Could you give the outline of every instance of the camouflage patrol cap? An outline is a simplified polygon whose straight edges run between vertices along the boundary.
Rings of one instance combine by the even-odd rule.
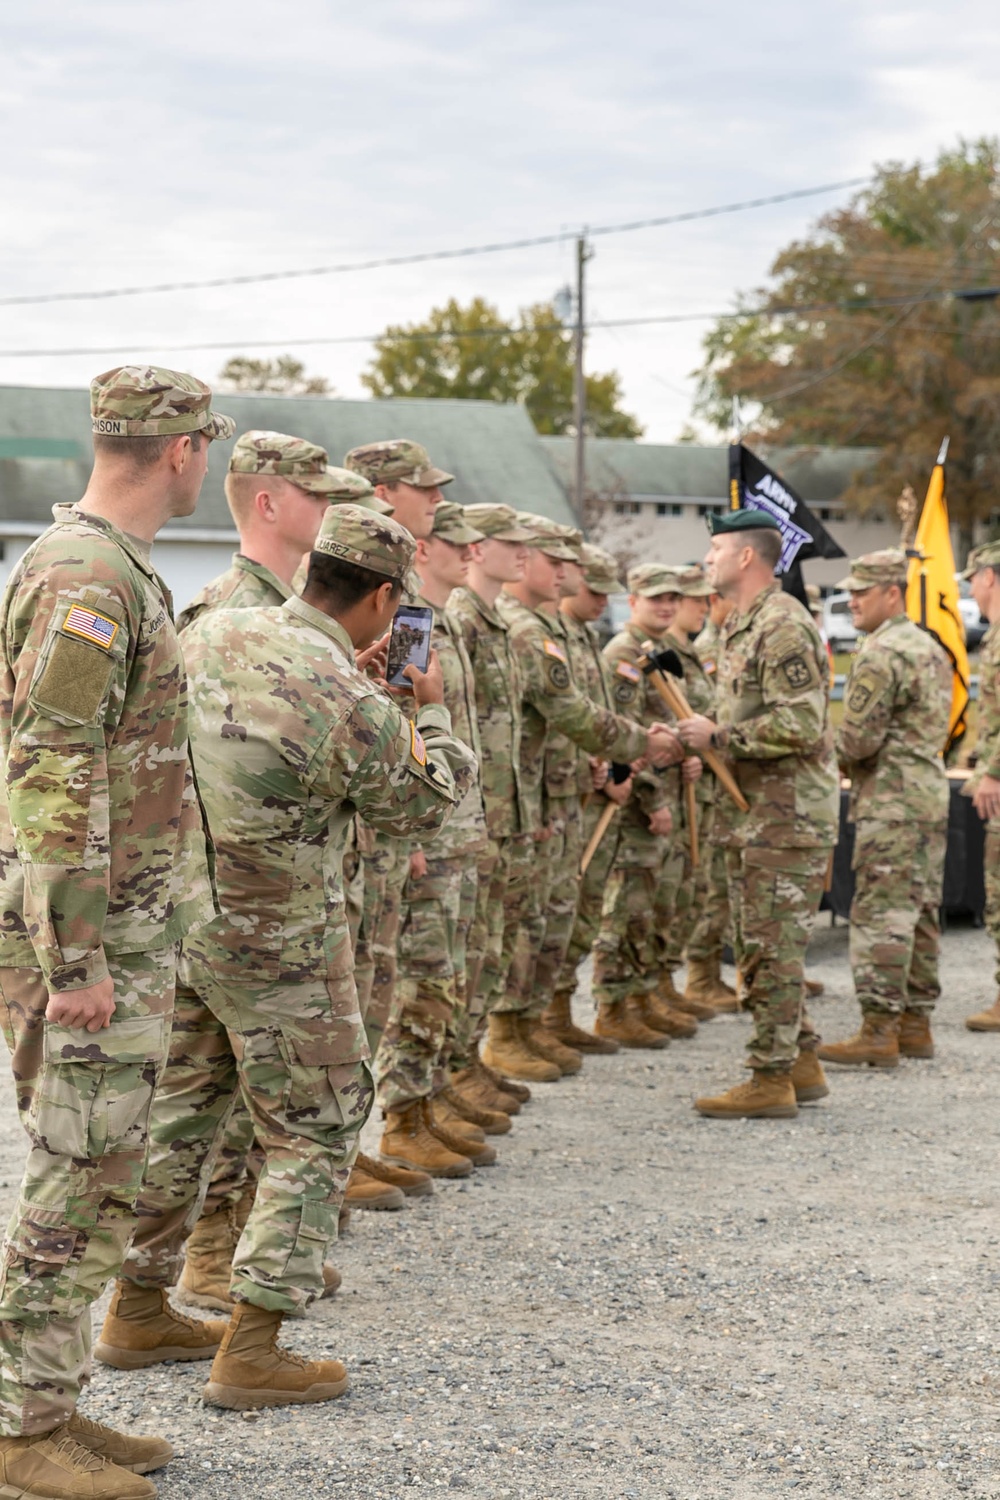
[[[94,378],[90,385],[92,430],[95,435],[130,437],[149,436],[176,436],[203,431],[211,438],[226,439],[236,430],[234,420],[211,410],[212,391],[205,383],[191,375],[158,367],[129,365],[110,370]]]
[[[364,476],[373,486],[380,483],[403,482],[418,488],[433,488],[452,482],[454,476],[432,465],[427,450],[416,441],[405,439],[393,439],[356,447],[348,452],[344,461],[345,467]]]
[[[992,567],[1000,571],[1000,539],[983,543],[971,550],[967,558],[967,567],[958,575],[964,579],[969,579],[980,569],[986,567]]]
[[[420,583],[410,571],[417,547],[409,531],[391,518],[353,504],[331,505],[325,512],[312,550],[323,555],[341,559],[398,581],[411,593],[419,593]]]
[[[580,559],[584,573],[583,582],[592,592],[605,595],[625,591],[625,585],[619,577],[617,560],[609,553],[588,543],[582,543]]]
[[[627,576],[627,588],[630,595],[647,598],[669,593],[679,594],[680,590],[676,575],[676,570],[660,564],[643,564],[630,569]]]
[[[481,503],[464,507],[465,519],[482,533],[484,538],[529,544],[534,533],[519,523],[518,514],[512,507],[506,505]]]
[[[905,589],[907,580],[908,561],[904,552],[898,548],[889,548],[866,554],[851,561],[850,575],[835,586],[839,589],[854,592],[860,592],[875,586],[896,584]]]
[[[562,561],[579,562],[579,548],[582,542],[582,534],[574,528],[562,525],[538,514],[523,511],[516,513],[517,522],[532,534],[526,544],[553,559]]]
[[[701,597],[706,598],[711,594],[712,590],[706,579],[703,568],[698,563],[668,568],[663,571],[673,579],[672,591],[686,597]]]
[[[455,502],[443,501],[435,508],[431,535],[454,545],[463,545],[483,540],[484,533],[469,524],[464,508]]]
[[[326,449],[303,438],[271,431],[251,430],[238,436],[227,467],[231,473],[274,475],[282,477],[302,490],[333,503],[353,503],[388,514],[392,507],[375,497],[372,485],[360,475],[348,470],[330,466]]]

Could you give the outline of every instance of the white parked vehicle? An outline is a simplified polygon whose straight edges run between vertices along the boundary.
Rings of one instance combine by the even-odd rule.
[[[823,631],[832,650],[836,653],[852,652],[856,647],[859,639],[859,633],[852,620],[849,605],[850,594],[846,591],[831,594],[823,601]]]

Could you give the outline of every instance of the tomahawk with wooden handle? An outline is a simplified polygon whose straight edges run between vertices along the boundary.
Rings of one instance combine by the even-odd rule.
[[[601,813],[597,824],[581,859],[580,870],[581,877],[585,874],[608,827],[619,809],[617,804],[609,800]]]
[[[650,677],[659,695],[678,719],[694,717],[693,711],[685,695],[675,680],[667,676],[657,665],[652,643],[645,643],[646,654],[638,659],[636,664],[643,673]],[[703,759],[736,805],[744,812],[749,811],[749,806],[732,774],[716,751],[708,747],[701,753]]]

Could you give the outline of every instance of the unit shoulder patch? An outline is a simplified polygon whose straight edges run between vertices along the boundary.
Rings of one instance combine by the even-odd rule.
[[[801,690],[815,683],[817,679],[815,671],[803,654],[795,653],[784,658],[779,664],[779,669],[792,689]]]
[[[868,666],[862,666],[852,673],[846,697],[846,705],[849,712],[860,719],[882,697],[891,680],[884,674]]]

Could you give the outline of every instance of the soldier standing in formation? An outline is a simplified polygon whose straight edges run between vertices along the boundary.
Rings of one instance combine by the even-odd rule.
[[[135,1227],[134,1208],[146,1159],[147,1121],[156,1082],[167,1057],[179,941],[214,914],[201,813],[189,758],[187,682],[172,619],[172,600],[150,561],[151,543],[164,522],[195,511],[212,439],[232,435],[233,423],[210,410],[211,392],[200,380],[168,370],[129,365],[97,377],[90,388],[96,462],[82,501],[58,508],[55,524],[20,559],[6,587],[0,631],[4,705],[0,726],[6,770],[1,829],[3,860],[0,990],[3,1024],[31,1151],[5,1245],[0,1295],[0,1482],[7,1493],[107,1500],[145,1500],[156,1488],[141,1475],[170,1460],[169,1443],[114,1432],[78,1414],[75,1406],[90,1369],[90,1306],[119,1271]]]
[[[1000,542],[993,541],[979,546],[970,553],[963,577],[969,579],[972,594],[982,614],[990,622],[979,651],[978,754],[976,769],[967,789],[979,816],[986,824],[984,866],[986,894],[985,920],[987,929],[997,946],[997,998],[990,1007],[967,1018],[966,1025],[972,1031],[1000,1032]]]
[[[858,558],[838,588],[849,590],[852,621],[865,637],[853,660],[844,695],[844,716],[836,738],[840,766],[851,781],[850,817],[856,826],[853,861],[855,888],[850,915],[850,959],[863,1023],[856,1037],[819,1047],[821,1060],[847,1066],[896,1067],[900,1057],[933,1057],[930,1017],[938,996],[939,910],[942,894],[949,797],[942,756],[949,729],[953,668],[943,648],[904,613],[908,562],[903,551],[890,549]]]
[[[710,747],[727,753],[749,809],[745,814],[726,806],[722,836],[728,848],[729,890],[733,905],[734,947],[754,1025],[748,1049],[752,1080],[721,1095],[696,1100],[698,1112],[714,1118],[793,1117],[799,1103],[828,1092],[815,1051],[819,1041],[805,1013],[803,959],[811,920],[819,904],[838,825],[838,782],[829,714],[827,656],[809,611],[781,588],[774,575],[782,546],[778,523],[759,511],[741,510],[711,517],[712,543],[705,563],[709,584],[735,606],[725,627],[715,719],[697,715],[678,726],[685,743],[698,751]]]

